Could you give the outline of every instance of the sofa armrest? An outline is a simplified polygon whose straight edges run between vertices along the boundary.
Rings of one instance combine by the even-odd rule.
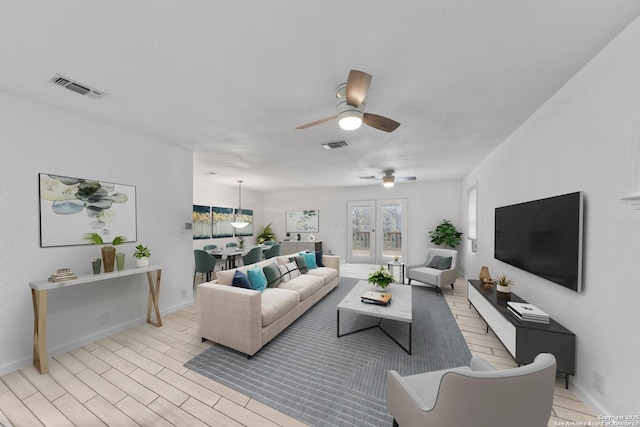
[[[336,269],[338,272],[338,277],[340,277],[340,257],[335,255],[327,255],[323,254],[322,258],[322,262],[325,267]]]
[[[198,301],[198,318],[199,332],[201,337],[234,349],[249,355],[255,354],[262,346],[262,292],[209,282],[198,285],[197,295]]]
[[[454,269],[449,269],[447,270],[442,270],[441,274],[440,275],[439,285],[442,286],[450,285],[455,283],[457,276],[457,271]]]

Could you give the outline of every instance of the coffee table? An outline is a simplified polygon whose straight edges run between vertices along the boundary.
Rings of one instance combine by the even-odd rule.
[[[396,343],[406,352],[411,355],[412,347],[412,287],[400,284],[391,284],[384,292],[392,295],[391,303],[387,306],[381,306],[373,304],[368,304],[361,302],[361,296],[365,293],[372,290],[373,286],[366,281],[359,281],[337,306],[337,338],[377,327]],[[350,312],[378,318],[378,324],[353,331],[340,334],[340,311]],[[409,327],[409,341],[408,348],[404,346],[380,326],[383,319],[387,319],[407,323]]]

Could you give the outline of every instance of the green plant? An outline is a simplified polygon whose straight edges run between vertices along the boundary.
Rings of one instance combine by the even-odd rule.
[[[98,245],[108,245],[110,244],[104,242],[102,236],[97,233],[93,232],[91,233],[87,233],[82,236],[84,240],[91,244]],[[110,245],[115,246],[123,243],[127,240],[125,236],[115,236]]]
[[[502,274],[504,275],[500,275],[497,280],[496,283],[498,286],[509,286],[514,285],[514,283],[512,279],[508,278],[506,274]]]
[[[368,282],[383,289],[384,289],[390,285],[390,283],[394,282],[394,278],[392,274],[381,265],[380,268],[371,273],[368,278]]]
[[[271,227],[272,223],[271,223],[266,226],[264,226],[262,232],[257,235],[257,244],[261,244],[267,241],[271,240],[275,240],[275,235]]]
[[[461,242],[461,237],[463,233],[457,231],[454,225],[448,220],[444,220],[434,229],[436,230],[429,231],[429,235],[431,238],[431,242],[437,245],[443,244],[447,247],[456,248]]]
[[[146,258],[150,257],[150,253],[149,249],[145,246],[141,244],[140,244],[135,247],[135,250],[133,254],[133,257],[140,259],[141,258]]]

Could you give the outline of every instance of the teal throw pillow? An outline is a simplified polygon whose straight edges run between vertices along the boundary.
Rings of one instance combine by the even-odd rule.
[[[267,287],[276,287],[282,280],[281,274],[279,269],[276,263],[271,263],[263,267],[263,271],[267,280]]]
[[[318,267],[316,263],[316,257],[315,253],[306,253],[302,256],[304,256],[306,263],[307,267],[309,270],[313,269],[317,269]]]
[[[323,253],[323,251],[321,250],[315,252],[316,260],[316,265],[319,267],[324,267],[324,265],[322,261]]]
[[[300,273],[304,274],[308,273],[308,269],[305,257],[304,255],[300,255],[293,257],[289,258],[289,261],[294,261],[300,271]]]
[[[440,260],[437,268],[440,270],[446,270],[451,268],[452,262],[452,257],[442,257],[441,260]]]
[[[251,285],[247,276],[242,271],[236,270],[232,282],[232,286],[237,287],[249,289],[251,289]]]
[[[262,292],[266,287],[268,282],[266,276],[261,268],[257,265],[255,265],[254,268],[247,270],[248,278],[252,289]]]

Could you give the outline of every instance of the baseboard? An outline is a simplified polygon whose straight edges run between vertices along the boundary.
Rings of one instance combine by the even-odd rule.
[[[576,395],[577,397],[581,399],[583,403],[591,409],[595,415],[614,415],[589,391],[580,383],[572,379],[569,383],[573,386],[572,390]]]

